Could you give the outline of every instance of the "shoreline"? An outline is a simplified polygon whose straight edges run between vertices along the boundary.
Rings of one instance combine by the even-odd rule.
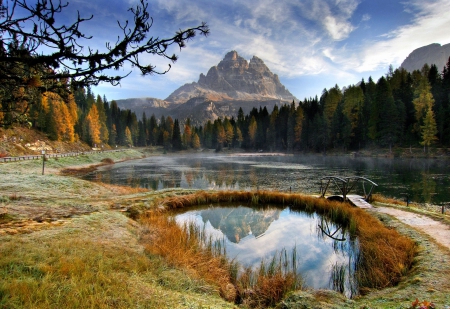
[[[113,263],[123,263],[123,258],[129,255],[135,256],[134,260],[146,261],[148,270],[137,277],[123,277],[114,284],[121,286],[120,280],[128,283],[136,300],[130,300],[124,308],[150,302],[142,293],[155,297],[153,305],[162,308],[170,308],[183,299],[189,299],[191,303],[199,306],[206,304],[214,308],[235,308],[234,304],[228,303],[213,293],[207,294],[200,294],[194,290],[182,292],[172,288],[165,288],[146,281],[145,276],[152,276],[157,283],[162,278],[176,285],[175,278],[168,278],[156,265],[162,262],[152,262],[143,256],[143,249],[139,243],[140,224],[124,215],[130,209],[146,209],[154,198],[177,195],[190,190],[179,190],[149,191],[89,182],[70,176],[65,176],[60,173],[63,168],[81,168],[101,163],[105,155],[96,154],[79,158],[68,158],[52,159],[47,162],[47,174],[40,175],[41,162],[23,161],[0,166],[0,172],[5,180],[0,185],[2,200],[0,207],[0,218],[11,215],[19,224],[15,227],[10,227],[12,233],[0,233],[2,252],[10,252],[0,258],[0,273],[4,263],[22,259],[28,263],[30,267],[38,267],[50,258],[40,247],[56,249],[55,245],[64,247],[66,243],[71,245],[75,251],[68,256],[76,259],[81,252],[75,247],[85,248],[85,252],[95,253],[90,248],[103,248],[108,254],[104,262],[117,260]],[[413,238],[423,248],[418,256],[416,265],[408,276],[396,287],[371,292],[367,295],[350,300],[343,299],[331,291],[301,291],[292,293],[285,301],[286,308],[294,308],[301,303],[313,305],[319,308],[327,308],[336,301],[335,308],[361,308],[365,306],[372,308],[396,307],[401,304],[409,306],[416,297],[423,300],[433,301],[441,306],[450,305],[449,269],[450,251],[441,248],[426,235],[385,214],[376,214],[387,226],[397,229],[403,234]],[[121,160],[139,159],[144,155],[153,155],[132,149],[114,158],[114,162]],[[188,278],[183,271],[172,269],[177,278]],[[29,254],[42,256],[39,261],[31,262]],[[317,297],[321,293],[329,296],[318,302]],[[117,270],[107,276],[113,278],[122,271]],[[0,220],[0,231],[5,222]],[[4,278],[15,279],[11,274]],[[86,249],[80,241],[88,244]],[[16,243],[21,243],[24,248],[19,247]],[[2,215],[6,209],[6,215]]]

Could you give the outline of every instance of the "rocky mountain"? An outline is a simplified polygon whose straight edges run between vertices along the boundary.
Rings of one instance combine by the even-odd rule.
[[[444,67],[447,63],[449,59],[450,55],[450,43],[442,46],[438,43],[434,43],[429,45],[418,48],[408,55],[401,65],[401,67],[410,72],[416,70],[420,70],[426,63],[430,65],[435,64],[440,72]]]
[[[260,58],[255,56],[248,62],[235,51],[230,51],[218,65],[210,68],[206,76],[202,73],[199,78],[198,82],[186,84],[174,91],[166,100],[173,103],[183,103],[192,98],[197,97],[204,97],[208,100],[212,101],[237,100],[263,100],[274,99],[286,101],[297,100],[281,83],[277,75],[272,73]]]
[[[243,58],[235,51],[229,51],[219,64],[210,68],[206,75],[200,74],[198,81],[183,85],[163,100],[148,98],[117,100],[118,107],[133,110],[140,118],[144,111],[147,117],[153,114],[158,118],[162,115],[183,120],[189,117],[193,124],[203,124],[207,119],[212,121],[220,117],[229,117],[236,116],[240,107],[245,113],[249,113],[252,108],[267,107],[270,112],[275,105],[290,103],[294,100],[298,101],[281,83],[277,75],[272,73],[260,58],[254,56],[249,62]]]

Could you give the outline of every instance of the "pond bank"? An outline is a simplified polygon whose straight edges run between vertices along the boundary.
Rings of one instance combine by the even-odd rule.
[[[2,199],[0,207],[10,218],[8,222],[24,220],[39,224],[39,228],[24,230],[17,226],[15,235],[8,233],[0,234],[0,277],[7,278],[0,283],[0,307],[10,308],[31,307],[37,308],[84,307],[126,308],[135,307],[174,308],[237,308],[233,304],[224,301],[204,284],[200,278],[193,278],[188,270],[174,268],[158,257],[145,255],[139,240],[143,228],[136,222],[124,216],[124,210],[135,208],[148,208],[156,197],[184,194],[190,190],[141,191],[134,189],[88,182],[76,178],[59,175],[60,169],[75,165],[80,167],[100,163],[104,156],[88,156],[79,159],[71,158],[47,161],[46,175],[40,175],[40,163],[22,162],[6,166],[0,165],[1,180],[0,187]],[[329,291],[292,292],[278,308],[300,308],[304,307],[327,308],[399,308],[408,308],[416,298],[435,302],[441,309],[450,306],[450,267],[450,257],[448,251],[436,245],[427,235],[383,214],[375,214],[386,225],[399,231],[415,240],[422,247],[412,272],[396,287],[378,291],[372,291],[367,295],[351,300]],[[142,157],[142,153],[131,149],[122,157],[111,158],[116,162],[122,159]],[[38,222],[41,215],[48,219]]]

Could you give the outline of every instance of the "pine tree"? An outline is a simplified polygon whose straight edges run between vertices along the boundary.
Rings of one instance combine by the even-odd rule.
[[[297,108],[295,116],[295,120],[294,135],[295,148],[300,148],[302,135],[303,127],[304,115],[303,108],[299,105]]]
[[[178,119],[175,119],[174,124],[173,122],[173,127],[172,132],[173,130],[172,139],[172,146],[175,151],[178,151],[182,149],[182,144],[181,133]],[[169,135],[170,137],[170,133],[168,130]],[[168,117],[168,118],[172,119],[169,117]]]

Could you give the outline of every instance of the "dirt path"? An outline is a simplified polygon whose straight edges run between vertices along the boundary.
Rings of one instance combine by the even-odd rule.
[[[395,208],[381,207],[377,207],[372,210],[374,211],[381,212],[392,216],[396,218],[402,222],[423,232],[430,236],[440,244],[450,249],[450,228],[446,225],[442,223],[425,216],[401,210]]]

